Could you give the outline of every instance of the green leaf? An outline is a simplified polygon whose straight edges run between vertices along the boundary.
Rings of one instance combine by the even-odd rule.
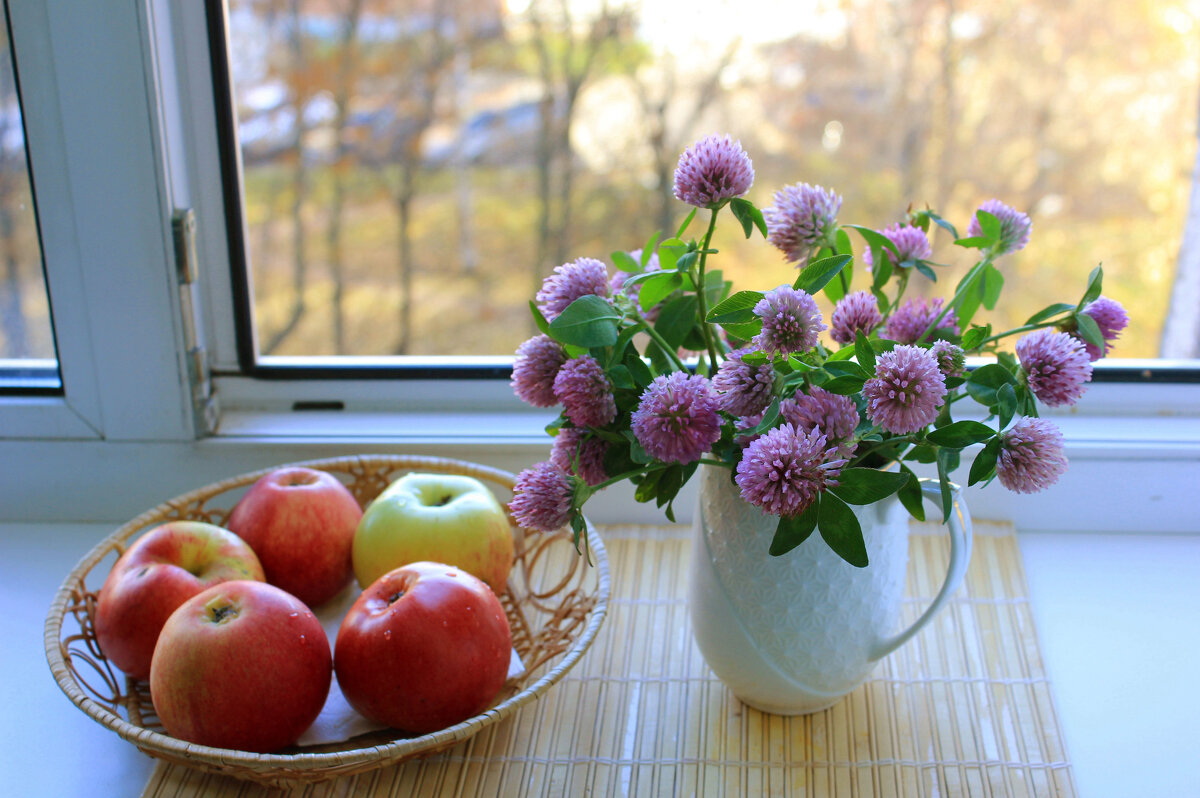
[[[761,332],[762,323],[760,319],[756,319],[754,322],[744,323],[722,323],[721,327],[728,333],[730,337],[745,341],[749,341]]]
[[[973,462],[969,473],[968,486],[972,486],[982,481],[990,479],[994,473],[996,464],[1002,443],[1001,439],[997,437],[988,442],[976,456]]]
[[[646,345],[646,353],[651,363],[655,374],[668,374],[675,370],[675,365],[669,353],[660,346],[657,341],[651,340]]]
[[[874,278],[872,284],[872,288],[881,292],[893,274],[894,269],[890,258],[885,257],[874,263],[873,270]]]
[[[681,239],[683,235],[694,219],[698,211],[698,208],[693,208],[692,210],[680,225],[675,235],[675,239]]]
[[[939,226],[948,231],[953,238],[957,239],[959,235],[954,225],[937,214],[931,211],[924,211],[923,214],[934,221]]]
[[[756,227],[765,238],[768,234],[765,220],[760,210],[750,201],[740,197],[736,197],[731,200],[730,207],[734,215],[742,225],[746,239],[750,238]]]
[[[1103,271],[1101,266],[1098,266],[1090,273],[1087,287],[1079,307],[1081,308],[1094,301],[1099,297],[1102,291]]]
[[[740,433],[743,435],[749,436],[761,434],[772,428],[778,419],[779,415],[780,398],[777,395],[765,411],[761,420],[757,425]]]
[[[849,235],[846,230],[839,227],[835,234],[835,245],[834,252],[837,254],[852,255],[853,249]]]
[[[661,236],[661,231],[656,231],[646,243],[643,247],[640,257],[640,266],[644,269],[654,254],[656,247]]]
[[[982,270],[976,267],[963,277],[956,289],[956,298],[951,304],[957,315],[960,324],[967,324],[973,316],[984,299],[984,283],[982,279]]]
[[[944,519],[950,519],[953,499],[949,481],[949,472],[953,470],[957,453],[944,449],[939,449],[937,453],[937,467],[941,497],[941,506]]]
[[[979,403],[989,407],[995,404],[997,390],[1004,384],[1015,384],[1016,380],[1010,372],[1003,366],[997,363],[992,363],[980,367],[971,371],[966,384],[968,393]]]
[[[955,245],[966,248],[983,248],[993,243],[993,241],[985,236],[976,236],[974,237],[961,238],[954,241]]]
[[[614,387],[618,389],[631,390],[636,390],[638,387],[635,383],[632,375],[627,367],[622,364],[617,364],[609,367],[607,371],[609,379]]]
[[[698,251],[690,250],[679,256],[676,265],[676,270],[682,272],[689,271],[697,263],[699,256]]]
[[[670,239],[660,243],[658,249],[660,270],[664,272],[676,271],[678,258],[686,249],[686,245],[681,242],[674,244],[668,244],[669,241],[673,242],[677,239]]]
[[[706,302],[708,307],[714,307],[720,303],[724,298],[724,292],[733,284],[723,279],[723,272],[717,268],[708,272],[705,277],[705,288]]]
[[[898,256],[899,254],[895,244],[883,234],[873,229],[857,225],[848,225],[843,225],[843,227],[855,230],[861,235],[872,250],[873,254],[886,248],[891,254]]]
[[[650,463],[652,459],[630,429],[622,431],[629,443],[629,455],[633,462],[640,465],[644,465]]]
[[[1059,314],[1075,309],[1076,306],[1066,303],[1056,303],[1045,308],[1029,317],[1025,322],[1025,325],[1038,324]]]
[[[828,392],[846,396],[857,394],[862,388],[866,380],[862,377],[844,376],[839,376],[825,383],[821,387]]]
[[[972,444],[983,442],[995,436],[995,431],[986,425],[976,421],[968,420],[961,420],[927,433],[927,440],[939,446],[960,449]]]
[[[850,360],[856,353],[854,345],[847,345],[833,353],[826,358],[826,362],[834,362]]]
[[[869,563],[860,523],[852,510],[846,503],[836,496],[827,492],[821,495],[818,512],[818,526],[821,536],[834,552],[851,565],[861,568],[866,567]]]
[[[933,446],[921,444],[913,447],[904,458],[906,460],[928,464],[936,461],[938,449]]]
[[[653,374],[648,366],[642,358],[638,356],[636,350],[632,349],[626,351],[625,365],[639,389],[643,389],[653,381]],[[619,472],[608,472],[611,473],[621,473]]]
[[[698,298],[690,293],[669,300],[662,306],[658,318],[654,324],[654,328],[670,346],[677,347],[681,346],[688,335],[696,325],[698,313]]]
[[[980,209],[976,211],[976,217],[983,235],[991,242],[995,242],[999,240],[1002,234],[1002,226],[998,218],[989,212]]]
[[[1003,275],[993,264],[989,263],[984,271],[983,280],[983,294],[982,299],[984,307],[990,310],[994,309],[1002,291],[1004,284],[1004,279]]]
[[[790,551],[805,541],[815,529],[817,525],[819,501],[814,501],[803,512],[796,516],[781,516],[768,552],[772,556],[780,556]]]
[[[925,514],[922,489],[919,480],[913,471],[902,465],[900,471],[908,477],[908,481],[898,492],[898,498],[913,518],[919,521],[925,521]]]
[[[991,333],[991,324],[983,326],[973,326],[966,331],[962,336],[961,345],[964,351],[969,351],[979,347],[982,343]]]
[[[842,470],[838,478],[838,485],[829,489],[836,495],[849,504],[865,505],[876,502],[900,490],[908,481],[908,475],[901,472],[883,471],[870,468],[851,468]]]
[[[917,261],[912,265],[916,270],[932,282],[937,282],[937,275],[926,261]]]
[[[550,330],[549,324],[535,302],[536,301],[530,300],[529,305],[537,329],[543,334],[550,335]]]
[[[722,324],[733,323],[748,323],[758,318],[753,312],[753,309],[764,296],[763,292],[751,291],[739,291],[711,309],[707,316],[706,321],[710,323]]]
[[[642,284],[638,294],[638,301],[643,310],[647,310],[653,307],[681,287],[683,281],[682,277],[677,271],[656,273]]]
[[[998,428],[1003,429],[1008,426],[1016,412],[1018,402],[1014,386],[1006,383],[997,389],[996,396],[995,411],[998,417]]]
[[[852,257],[847,255],[834,255],[811,262],[802,272],[792,286],[797,290],[803,290],[812,295],[819,292],[851,262]]]
[[[1079,312],[1074,315],[1078,333],[1087,341],[1098,347],[1104,352],[1105,344],[1102,332],[1094,319],[1086,313]]]
[[[639,331],[639,327],[631,325],[622,330],[619,335],[618,339],[612,347],[610,356],[607,362],[610,364],[622,361],[626,356],[626,351],[633,338]]]
[[[824,366],[825,371],[835,377],[849,376],[865,380],[872,376],[874,371],[868,372],[863,366],[856,362],[847,360],[848,361],[827,361]]]
[[[876,359],[875,354],[870,342],[861,330],[856,330],[856,335],[854,344],[856,357],[863,370],[868,374],[873,375],[876,370]]]
[[[560,342],[588,348],[610,346],[616,342],[618,337],[618,322],[623,318],[610,302],[596,295],[590,294],[577,298],[558,316],[549,324],[549,334]]]
[[[641,273],[642,269],[641,265],[628,253],[623,251],[613,251],[610,256],[614,265],[619,270],[631,274]]]

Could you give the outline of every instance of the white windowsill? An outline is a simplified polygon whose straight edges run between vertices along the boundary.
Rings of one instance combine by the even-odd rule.
[[[1200,650],[1193,631],[1200,627],[1200,583],[1193,578],[1200,566],[1200,535],[1170,536],[1022,533],[1020,540],[1038,632],[1079,794],[1088,798],[1125,798],[1132,795],[1191,795],[1200,780],[1200,760],[1194,756],[1194,719],[1200,715],[1200,688],[1193,677]],[[8,775],[7,788],[15,795],[92,796],[100,784],[110,796],[138,796],[152,769],[153,761],[78,710],[57,688],[42,653],[44,616],[56,588],[81,556],[112,529],[107,525],[0,524],[0,588],[7,610],[0,617],[0,639],[6,640],[11,654],[0,663],[0,674],[9,688],[0,735],[0,771]]]

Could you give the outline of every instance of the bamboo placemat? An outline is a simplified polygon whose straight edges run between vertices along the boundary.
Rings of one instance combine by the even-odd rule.
[[[1010,526],[977,523],[972,561],[963,589],[925,630],[881,663],[867,683],[828,711],[796,718],[767,715],[739,704],[708,669],[692,640],[686,602],[690,541],[685,527],[610,527],[602,529],[613,577],[608,619],[591,649],[568,675],[539,701],[441,755],[286,793],[160,762],[143,795],[158,798],[193,796],[481,796],[811,796],[1074,796],[1076,792],[1037,641],[1016,537]],[[910,623],[939,589],[949,541],[930,524],[913,527],[905,617]]]

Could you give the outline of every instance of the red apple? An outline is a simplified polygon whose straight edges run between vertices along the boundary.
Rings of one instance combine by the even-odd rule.
[[[95,619],[95,632],[101,650],[109,661],[129,676],[142,680],[149,677],[151,660],[159,633],[171,613],[185,601],[210,586],[228,580],[265,580],[263,569],[251,548],[232,532],[217,526],[196,521],[174,521],[153,528],[135,541],[114,564],[99,593]]]
[[[300,467],[284,467],[273,471],[259,479],[234,507],[226,525],[245,540],[259,557],[269,582],[296,596],[311,607],[319,607],[342,590],[352,578],[351,552],[355,532],[363,512],[354,496],[337,478],[326,472]]]
[[[512,651],[510,627],[498,598],[484,582],[459,568],[433,562],[418,562],[397,568],[380,577],[362,593],[343,619],[335,643],[335,670],[342,693],[353,708],[371,720],[414,734],[433,732],[472,717],[489,707],[505,683]]]
[[[328,640],[317,617],[297,598],[270,584],[248,581],[236,581],[219,584],[189,599],[173,613],[162,629],[151,666],[150,687],[154,708],[165,729],[174,737],[202,745],[263,753],[275,751],[296,741],[318,716],[328,695],[332,676],[332,659]]]

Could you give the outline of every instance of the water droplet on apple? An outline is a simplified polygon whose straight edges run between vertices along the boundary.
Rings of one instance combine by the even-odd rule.
[[[306,635],[302,634],[301,633],[299,640],[300,644],[303,645],[307,645],[307,639]]]
[[[384,638],[390,640],[390,639],[392,635],[392,631],[390,630],[384,630],[383,635]]]
[[[300,613],[297,612],[293,612],[289,614],[290,619],[291,618],[295,618],[299,617]]]

